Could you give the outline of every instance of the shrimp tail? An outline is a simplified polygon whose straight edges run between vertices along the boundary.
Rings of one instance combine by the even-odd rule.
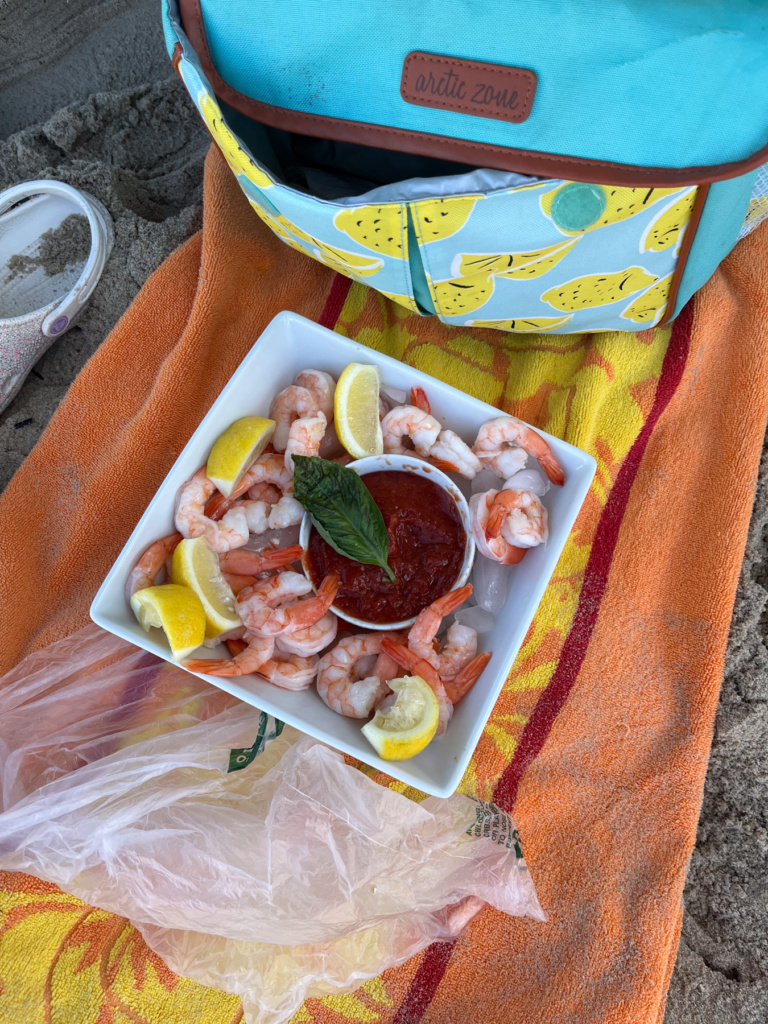
[[[382,651],[389,656],[399,665],[423,677],[433,690],[440,682],[439,677],[433,666],[406,647],[388,637],[384,637],[381,642]]]
[[[206,517],[215,521],[219,521],[234,504],[234,499],[224,497],[224,495],[217,491],[208,501],[205,506],[204,512]]]
[[[548,478],[555,486],[563,486],[565,478],[562,468],[550,451],[538,456],[537,461]]]
[[[202,659],[193,659],[183,662],[184,667],[194,672],[221,677],[231,677],[249,674],[255,670],[246,664],[239,663],[236,656],[233,660],[225,659],[206,660]]]
[[[435,612],[442,618],[459,608],[471,595],[473,591],[473,587],[470,583],[451,591],[434,602],[430,607]]]
[[[242,653],[247,649],[247,643],[242,640],[234,639],[232,640],[227,640],[226,643],[232,657],[233,658]]]
[[[493,652],[485,652],[478,655],[463,668],[452,680],[443,682],[444,688],[449,698],[454,705],[460,701],[478,680],[491,658]]]
[[[282,567],[300,559],[303,551],[301,545],[293,545],[285,548],[280,548],[259,552],[237,549],[227,552],[220,557],[220,565],[225,572],[247,575],[254,575],[261,572]]]
[[[340,584],[340,578],[339,574],[335,572],[331,572],[325,577],[317,591],[316,596],[325,604],[330,608],[334,601],[338,592]]]
[[[424,390],[418,386],[413,386],[410,391],[411,405],[419,409],[428,414],[431,414],[431,405]]]
[[[507,514],[507,510],[502,503],[494,503],[490,510],[486,527],[486,535],[489,540],[498,537]]]
[[[459,472],[459,468],[451,463],[443,459],[440,459],[430,456],[430,460],[432,465],[444,472]]]

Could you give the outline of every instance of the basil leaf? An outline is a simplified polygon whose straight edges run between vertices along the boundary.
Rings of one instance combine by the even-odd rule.
[[[397,582],[387,562],[389,547],[389,539],[382,514],[359,475],[346,467],[319,458],[294,455],[294,496],[310,515],[314,526],[331,547],[340,554],[358,562],[382,566],[391,582]]]

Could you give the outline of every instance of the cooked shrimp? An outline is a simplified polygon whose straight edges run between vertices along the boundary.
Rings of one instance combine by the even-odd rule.
[[[293,483],[292,475],[285,467],[283,455],[275,452],[261,454],[244,475],[232,497],[238,496],[248,491],[249,498],[256,500],[268,500],[266,496],[262,485],[273,485],[280,495],[292,492]]]
[[[271,506],[268,523],[270,529],[280,530],[301,523],[304,515],[304,507],[291,495],[284,495],[278,502]]]
[[[279,687],[290,690],[297,691],[309,688],[317,673],[318,665],[318,656],[304,657],[294,653],[288,653],[275,649],[272,659],[268,660],[259,667],[258,674]]]
[[[430,403],[424,390],[418,386],[413,386],[410,390],[411,405],[419,409],[428,414],[431,413],[431,408]]]
[[[194,659],[184,662],[184,666],[191,671],[221,677],[227,677],[247,675],[255,672],[272,657],[274,649],[274,639],[270,637],[259,637],[246,633],[246,640],[247,646],[239,653],[231,659],[216,659],[212,660]]]
[[[227,511],[234,506],[239,498],[247,491],[249,499],[256,501],[264,501],[271,505],[278,500],[282,494],[292,491],[292,474],[285,469],[283,456],[273,451],[268,451],[261,454],[243,476],[228,499],[218,492],[206,503],[205,512],[208,517],[214,520],[220,520]]]
[[[186,538],[204,537],[209,547],[216,552],[221,553],[244,545],[248,541],[249,531],[245,509],[236,506],[228,510],[219,522],[206,517],[204,510],[207,502],[215,490],[215,485],[206,477],[204,466],[181,489],[177,497],[175,523],[178,531]]]
[[[447,682],[456,678],[465,666],[473,660],[477,653],[478,636],[476,631],[470,627],[454,622],[447,632],[445,645],[439,655],[440,661],[439,672],[447,688]]]
[[[288,570],[268,579],[260,581],[239,593],[237,602],[239,615],[248,630],[261,636],[276,636],[282,633],[292,633],[312,625],[325,616],[336,597],[340,580],[338,574],[332,572],[323,581],[315,595],[301,599],[312,591],[312,584],[301,574]]]
[[[525,554],[525,548],[509,544],[502,536],[488,537],[487,529],[490,512],[493,502],[499,491],[492,489],[486,492],[476,494],[471,497],[469,505],[471,531],[480,555],[505,565],[513,565],[519,563]]]
[[[238,501],[234,507],[242,508],[245,513],[247,525],[250,533],[259,535],[265,532],[269,529],[269,519],[272,506],[264,501],[257,501],[246,500],[242,501]]]
[[[143,554],[129,575],[125,587],[125,593],[128,600],[139,590],[153,586],[158,575],[165,564],[167,559],[173,552],[182,538],[181,534],[177,532],[154,542]]]
[[[293,384],[308,389],[315,400],[320,411],[322,411],[328,421],[332,420],[334,408],[334,398],[336,382],[332,376],[326,372],[314,369],[305,369],[298,374],[294,380]]]
[[[417,656],[426,660],[441,674],[441,657],[435,649],[434,643],[443,618],[460,607],[471,595],[473,591],[472,585],[468,584],[460,588],[450,591],[423,609],[417,617],[408,634],[408,647]]]
[[[284,458],[286,468],[292,475],[293,471],[293,455],[312,457],[317,456],[325,431],[327,423],[325,415],[319,411],[316,415],[295,420],[291,425]]]
[[[290,385],[278,394],[274,399],[270,408],[269,417],[276,421],[276,426],[271,442],[276,452],[283,452],[286,446],[291,425],[296,419],[315,416],[320,411],[318,403],[314,395],[307,388],[295,385]]]
[[[445,691],[451,702],[455,705],[463,698],[479,678],[492,656],[492,652],[485,652],[478,655],[466,664],[462,668],[452,680],[445,681]]]
[[[488,522],[486,528],[486,537],[491,539],[500,538],[509,544],[521,548],[534,547],[548,540],[548,527],[547,510],[538,498],[530,492],[523,490],[509,490],[505,489],[498,492],[489,510]]]
[[[256,575],[263,572],[284,567],[301,558],[303,550],[300,544],[282,548],[267,548],[259,552],[241,549],[228,552],[222,555],[219,563],[222,571],[238,574]]]
[[[453,706],[460,701],[479,678],[492,656],[492,652],[485,652],[474,657],[466,664],[452,680],[444,681],[428,662],[419,658],[406,648],[390,641],[385,641],[383,645],[397,662],[424,679],[436,694],[440,708],[437,735],[443,734],[453,714]]]
[[[408,454],[409,450],[403,443],[403,438],[408,437],[412,442],[416,452],[426,457],[437,440],[441,428],[439,422],[429,414],[414,406],[408,405],[394,408],[384,417],[381,424],[383,436],[384,451],[387,453]]]
[[[279,650],[306,656],[317,654],[332,643],[336,638],[338,626],[338,620],[335,614],[328,612],[324,617],[312,625],[292,633],[285,633],[278,635],[276,643]]]
[[[437,697],[439,708],[439,717],[436,735],[443,735],[453,715],[453,704],[448,695],[439,674],[432,665],[401,644],[385,637],[382,641],[382,649],[399,665],[407,669],[413,674],[418,675],[425,680]]]
[[[362,719],[370,715],[376,703],[390,692],[386,683],[376,673],[355,678],[357,664],[367,658],[381,654],[384,639],[393,639],[394,634],[377,633],[359,634],[344,638],[330,651],[320,659],[316,685],[318,694],[331,710],[347,717]]]
[[[247,471],[228,499],[218,493],[206,505],[206,516],[218,521],[228,510],[237,505],[242,505],[248,519],[250,532],[263,533],[271,526],[269,519],[272,513],[272,507],[284,497],[291,495],[293,487],[293,474],[286,467],[283,455],[270,451],[261,455]],[[240,500],[245,491],[248,492],[248,500]]]
[[[468,480],[472,480],[482,470],[482,463],[469,445],[458,435],[454,431],[445,429],[441,431],[435,443],[430,450],[429,455],[431,461],[441,469],[458,473]]]
[[[564,473],[547,443],[537,432],[515,417],[507,415],[489,420],[480,427],[474,446],[474,451],[483,464],[491,468],[500,476],[506,479],[524,467],[527,453],[535,457],[549,479],[555,484],[561,486],[564,482]]]

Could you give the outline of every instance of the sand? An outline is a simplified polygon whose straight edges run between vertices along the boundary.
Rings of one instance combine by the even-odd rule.
[[[115,249],[92,302],[77,327],[60,339],[39,362],[15,400],[0,417],[0,490],[27,455],[73,379],[158,264],[201,224],[202,163],[210,139],[164,55],[157,0],[7,0],[0,5],[0,189],[32,178],[53,177],[89,191],[104,203],[115,219]],[[768,915],[766,867],[768,856],[768,553],[768,453],[764,455],[752,524],[733,621],[725,676],[697,843],[686,888],[683,936],[668,1001],[665,1024],[763,1024],[768,1018]]]

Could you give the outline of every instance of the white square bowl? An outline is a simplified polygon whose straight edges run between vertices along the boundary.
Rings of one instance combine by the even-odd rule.
[[[170,662],[170,650],[161,631],[143,632],[124,597],[125,579],[145,549],[155,540],[172,532],[175,496],[181,485],[205,463],[214,440],[236,419],[251,415],[267,415],[272,397],[291,382],[299,371],[309,365],[337,375],[352,361],[378,364],[384,383],[407,390],[415,384],[425,388],[436,417],[471,442],[482,422],[499,414],[499,410],[405,364],[349,340],[294,313],[282,312],[272,320],[202,421],[156,493],[99,590],[91,606],[91,617],[99,626]],[[521,645],[581,507],[596,470],[595,460],[588,454],[550,435],[543,434],[565,472],[565,486],[551,488],[543,500],[549,510],[550,532],[549,544],[529,550],[520,565],[511,568],[509,595],[492,632],[480,638],[480,650],[493,650],[493,656],[479,681],[458,705],[446,734],[416,757],[404,762],[382,761],[359,730],[364,723],[337,715],[322,702],[313,687],[299,693],[283,690],[254,675],[237,678],[205,677],[207,681],[312,736],[428,794],[446,798],[456,790]],[[229,656],[225,648],[211,656]]]

